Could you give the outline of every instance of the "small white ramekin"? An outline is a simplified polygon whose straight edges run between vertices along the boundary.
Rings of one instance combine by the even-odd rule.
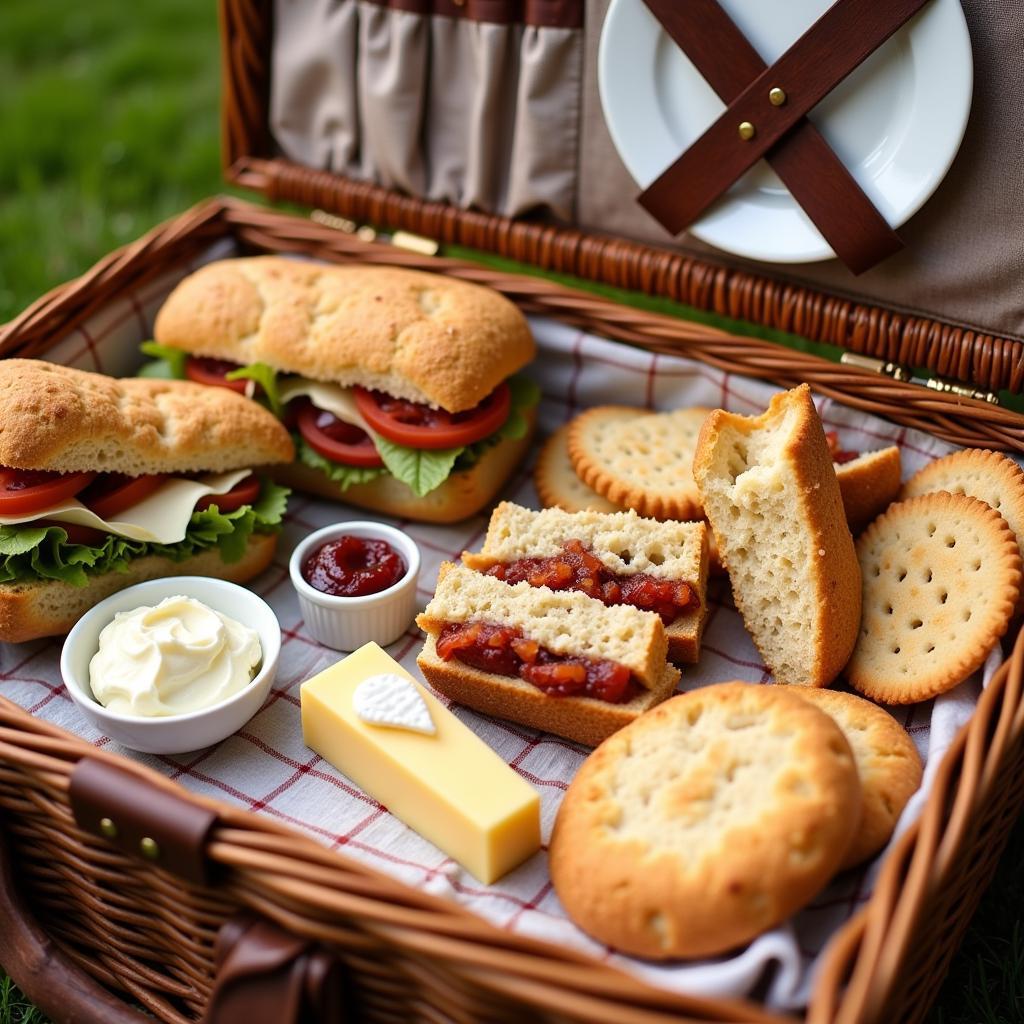
[[[71,699],[94,725],[114,740],[138,751],[155,754],[181,754],[214,745],[236,732],[257,713],[265,701],[277,672],[281,643],[281,630],[276,616],[263,599],[242,586],[223,580],[192,575],[149,580],[123,589],[95,605],[75,624],[63,646],[60,663],[63,680]],[[178,715],[159,717],[131,716],[106,710],[93,696],[89,679],[89,663],[98,649],[100,632],[117,614],[143,606],[153,606],[165,598],[179,595],[193,598],[251,628],[258,632],[262,653],[261,668],[250,684],[233,696],[210,708]]]
[[[405,534],[391,526],[370,521],[351,521],[328,526],[309,535],[294,549],[289,562],[290,577],[298,596],[304,621],[314,638],[323,645],[341,651],[352,651],[371,641],[383,647],[397,640],[408,628],[416,612],[418,578],[421,560],[417,545]],[[344,535],[387,541],[403,558],[407,567],[406,573],[396,584],[377,594],[353,597],[328,595],[311,586],[303,577],[302,568],[308,557],[321,546]]]

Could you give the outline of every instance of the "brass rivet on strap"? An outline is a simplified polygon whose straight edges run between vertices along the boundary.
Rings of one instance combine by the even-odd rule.
[[[102,835],[110,839],[116,838],[118,834],[118,830],[114,821],[108,817],[103,817],[100,822],[100,830]]]
[[[140,852],[143,857],[150,860],[157,860],[160,856],[160,848],[157,842],[153,839],[149,837],[145,837],[140,842]]]
[[[776,107],[779,107],[783,105],[787,102],[787,96],[784,90],[778,87],[773,87],[769,92],[768,97],[771,104]]]
[[[755,136],[756,132],[754,124],[748,121],[742,121],[738,127],[738,133],[740,138],[745,141],[749,141]]]

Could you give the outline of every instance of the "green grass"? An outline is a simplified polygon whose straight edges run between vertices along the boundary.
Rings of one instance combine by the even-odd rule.
[[[0,0],[0,322],[7,320],[44,291],[85,270],[108,250],[131,240],[156,223],[225,188],[219,170],[217,25],[213,0],[90,0]],[[929,1019],[929,1024],[1009,1024],[1024,1020],[1024,932],[1020,921],[1024,900],[1024,826],[1018,825],[993,887],[985,897]],[[26,1003],[16,988],[0,973],[0,1024],[41,1024],[43,1017]],[[671,307],[649,299],[649,306],[671,312]]]

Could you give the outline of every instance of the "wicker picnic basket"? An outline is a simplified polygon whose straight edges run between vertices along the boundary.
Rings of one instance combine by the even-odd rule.
[[[140,1008],[162,1021],[304,1020],[606,1022],[610,1024],[790,1020],[750,1002],[669,994],[584,955],[496,928],[453,903],[419,892],[256,814],[194,796],[155,772],[104,752],[0,698],[0,962],[41,1008],[63,1021],[141,1022]],[[703,262],[691,256],[560,227],[464,211],[273,159],[266,127],[270,3],[222,1],[226,76],[225,156],[232,179],[354,219],[501,253],[535,265],[671,297],[948,375],[983,389],[1021,389],[1020,343],[928,318],[915,318]],[[238,252],[300,254],[332,262],[362,261],[431,270],[497,288],[525,309],[609,338],[787,386],[806,380],[822,395],[955,443],[1024,453],[1024,417],[1001,406],[619,303],[546,279],[370,240],[331,216],[312,221],[221,198],[206,202],[104,258],[82,277],[48,293],[0,331],[0,357],[40,355],[119,296],[199,257],[217,241],[232,240]],[[888,856],[870,901],[831,940],[805,1019],[814,1024],[879,1024],[922,1019],[995,866],[1024,800],[1024,637],[1019,637],[938,768],[925,810]]]

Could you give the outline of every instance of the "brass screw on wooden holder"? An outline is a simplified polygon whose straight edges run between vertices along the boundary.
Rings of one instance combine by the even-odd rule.
[[[114,821],[108,817],[103,817],[100,822],[100,832],[106,837],[111,839],[116,838],[118,834],[118,830]]]
[[[140,842],[140,852],[145,859],[156,860],[160,857],[160,849],[158,843],[153,839],[149,837],[145,837]]]
[[[745,141],[749,141],[755,136],[756,132],[754,124],[748,121],[742,121],[738,127],[738,133],[740,138]]]
[[[773,87],[769,92],[768,97],[771,104],[776,107],[779,107],[783,105],[787,102],[787,96],[784,90],[778,87]]]

